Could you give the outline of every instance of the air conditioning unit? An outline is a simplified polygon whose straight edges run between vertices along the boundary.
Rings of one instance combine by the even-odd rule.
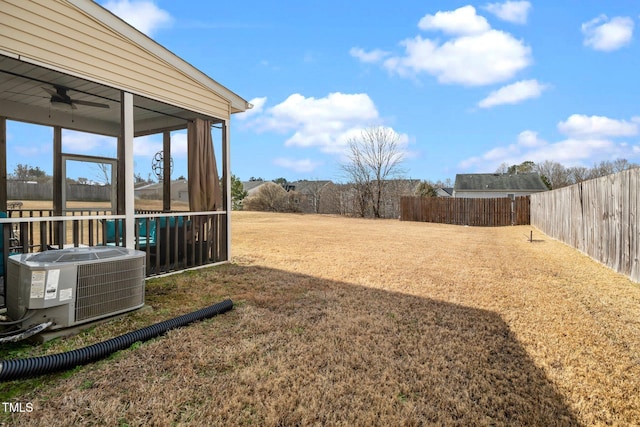
[[[7,313],[11,319],[26,318],[21,327],[27,327],[42,323],[45,319],[53,321],[52,330],[78,325],[139,308],[144,305],[146,252],[119,247],[93,247],[71,248],[10,256],[8,262],[6,294]],[[26,312],[29,310],[36,310],[35,314]]]

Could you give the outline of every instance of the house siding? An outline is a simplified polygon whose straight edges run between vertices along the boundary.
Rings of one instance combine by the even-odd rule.
[[[497,191],[493,192],[475,191],[466,191],[454,191],[454,197],[459,198],[497,198],[508,197],[509,194],[513,194],[516,196],[526,196],[539,191]]]
[[[229,101],[162,59],[68,2],[63,0],[0,0],[0,49],[19,56],[23,60],[51,66],[60,71],[173,105],[211,117],[229,119],[231,109]]]

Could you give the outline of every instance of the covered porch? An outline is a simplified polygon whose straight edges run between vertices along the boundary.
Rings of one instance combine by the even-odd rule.
[[[72,246],[122,246],[146,251],[147,275],[156,275],[198,266],[225,262],[230,259],[230,230],[231,188],[229,123],[231,114],[245,111],[252,106],[246,101],[95,3],[89,0],[63,0],[43,3],[0,0],[3,13],[0,17],[0,175],[1,275],[6,280],[7,258],[14,253],[37,252]],[[7,123],[12,121],[43,125],[52,128],[52,201],[50,209],[30,209],[9,204],[7,185]],[[162,165],[163,198],[161,208],[154,210],[136,210],[134,196],[134,146],[136,137],[162,134]],[[108,209],[77,209],[70,207],[66,190],[66,166],[68,161],[100,162],[111,165],[111,195]],[[187,211],[173,209],[170,196],[172,131],[188,130],[188,164],[189,206]],[[117,138],[117,155],[112,160],[63,152],[63,129]],[[212,129],[220,148],[216,151],[212,142]],[[0,301],[4,306],[4,286]]]

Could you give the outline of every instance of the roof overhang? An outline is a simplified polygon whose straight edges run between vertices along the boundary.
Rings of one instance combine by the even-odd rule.
[[[61,127],[105,135],[118,135],[121,128],[120,106],[122,94],[126,91],[134,96],[134,109],[135,135],[139,136],[167,130],[186,128],[188,121],[201,118],[216,122],[227,120],[231,114],[245,111],[252,107],[249,103],[96,3],[90,0],[59,0],[51,3],[21,2],[10,0],[0,0],[4,10],[0,18],[0,116],[15,120]],[[62,86],[67,96],[79,103],[73,108],[66,103],[53,102],[50,92],[55,91]],[[95,103],[104,105],[109,108],[96,107]]]
[[[230,113],[244,112],[253,106],[238,95],[205,74],[201,71],[133,27],[117,16],[93,1],[81,0],[67,0],[76,7],[115,30],[145,50],[160,58],[169,65],[178,69],[187,76],[226,99],[230,104]]]
[[[0,116],[14,120],[45,125],[58,126],[70,129],[112,136],[119,135],[121,127],[120,107],[121,91],[104,85],[4,55],[0,55]],[[216,121],[215,117],[210,117],[134,94],[134,127],[136,136],[158,133],[165,130],[184,129],[189,121],[198,117]],[[52,103],[49,91],[54,90],[56,86],[67,88],[69,97],[74,100],[103,104],[109,107],[105,108],[84,105],[74,105],[75,109],[65,103]]]

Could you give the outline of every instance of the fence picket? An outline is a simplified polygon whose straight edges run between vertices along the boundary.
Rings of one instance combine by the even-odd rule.
[[[516,197],[514,202],[509,198],[450,198],[428,197],[416,197],[406,196],[401,198],[401,213],[400,220],[405,221],[414,221],[476,226],[492,226],[525,225],[530,224],[530,201],[528,196]]]
[[[639,258],[640,254],[640,229],[639,220],[640,198],[637,193],[640,186],[640,168],[636,168],[551,191],[531,195],[531,224],[550,236],[568,244],[618,272],[626,275],[636,282],[640,282]]]

